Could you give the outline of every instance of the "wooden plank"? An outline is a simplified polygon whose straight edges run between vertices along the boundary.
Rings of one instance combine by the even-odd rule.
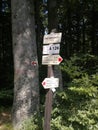
[[[43,48],[43,54],[59,54],[60,50],[60,44],[50,44],[48,45],[44,45]]]
[[[43,42],[43,44],[47,44],[56,43],[60,43],[61,41],[62,33],[51,33],[47,35],[44,35]]]
[[[61,63],[63,59],[62,58],[60,55],[45,55],[43,56],[42,57],[42,64],[45,65],[59,65],[60,63],[60,61]]]
[[[46,89],[52,88],[56,88],[59,87],[59,79],[57,78],[52,77],[50,78],[45,78],[42,83],[43,87]]]

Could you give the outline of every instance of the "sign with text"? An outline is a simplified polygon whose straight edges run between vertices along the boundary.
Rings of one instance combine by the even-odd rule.
[[[57,78],[52,77],[50,78],[45,78],[43,82],[42,83],[42,84],[45,89],[54,88],[55,88],[59,87],[59,79]]]
[[[51,33],[47,35],[44,35],[43,44],[47,44],[56,43],[60,43],[61,41],[62,33]]]
[[[44,45],[43,48],[43,54],[59,54],[60,50],[60,44],[50,44],[48,45]]]
[[[45,65],[58,65],[62,62],[63,58],[59,55],[46,55],[42,56],[42,64]]]

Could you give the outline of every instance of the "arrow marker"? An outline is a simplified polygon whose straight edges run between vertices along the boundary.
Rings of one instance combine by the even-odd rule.
[[[42,64],[45,65],[58,65],[62,62],[63,58],[59,55],[44,55],[42,58]]]
[[[42,81],[42,86],[46,89],[52,88],[50,89],[57,88],[59,85],[59,79],[57,78],[52,77],[50,78],[45,78],[43,82]]]
[[[63,60],[64,59],[60,56],[58,59],[58,62],[62,62]]]
[[[43,81],[42,84],[44,87],[46,84],[46,82]]]

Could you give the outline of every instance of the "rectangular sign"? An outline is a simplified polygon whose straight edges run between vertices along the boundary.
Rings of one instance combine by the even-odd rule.
[[[45,65],[59,65],[60,63],[61,61],[62,63],[62,59],[63,60],[61,56],[57,55],[46,55],[42,56],[42,64]]]
[[[43,54],[52,54],[50,55],[55,54],[59,54],[60,50],[60,44],[51,44],[47,45],[44,45],[43,48]]]
[[[42,83],[42,84],[45,89],[54,88],[55,88],[59,87],[59,79],[57,78],[52,77],[50,78],[45,78],[43,82]]]
[[[61,41],[62,33],[51,33],[47,35],[44,35],[43,44],[47,44],[56,43],[60,43]]]

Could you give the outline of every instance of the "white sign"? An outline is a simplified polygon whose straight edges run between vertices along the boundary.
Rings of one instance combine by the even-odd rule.
[[[42,56],[42,64],[45,65],[58,65],[62,62],[63,58],[59,55],[46,55]]]
[[[43,48],[43,54],[59,54],[60,50],[60,44],[50,44],[48,45],[44,45]]]
[[[56,43],[60,43],[61,41],[62,33],[51,33],[47,35],[44,35],[43,44],[47,44]]]
[[[43,82],[42,83],[42,84],[45,89],[54,88],[55,88],[59,87],[59,79],[57,78],[52,77],[50,78],[45,78]]]

